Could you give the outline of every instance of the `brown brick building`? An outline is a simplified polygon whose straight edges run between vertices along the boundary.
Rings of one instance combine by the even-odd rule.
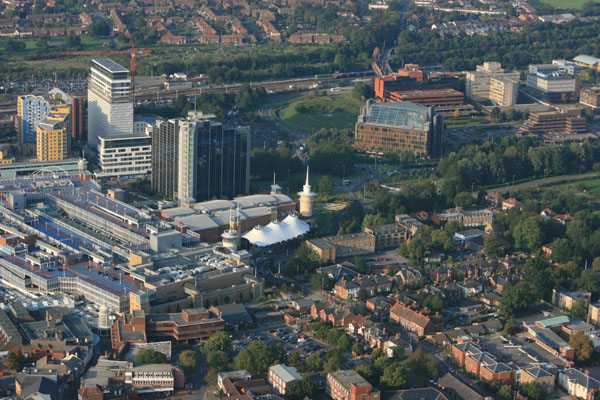
[[[340,370],[327,375],[327,393],[335,400],[380,400],[380,392],[375,389],[361,376],[355,370]]]
[[[362,109],[355,126],[355,147],[362,150],[373,152],[398,152],[409,151],[413,153],[422,155],[437,154],[441,142],[442,128],[442,116],[435,113],[434,108],[415,104],[407,101],[391,103],[377,103],[369,99]]]
[[[318,239],[306,240],[307,247],[318,254],[321,260],[334,262],[338,258],[344,258],[359,255],[371,254],[375,252],[375,236],[367,232],[358,233],[326,237]]]

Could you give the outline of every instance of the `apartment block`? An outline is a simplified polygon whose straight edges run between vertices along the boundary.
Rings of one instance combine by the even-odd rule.
[[[375,251],[399,247],[403,243],[407,240],[408,234],[408,230],[405,226],[398,224],[388,224],[384,225],[374,226],[364,228],[364,232],[370,233],[375,236]]]
[[[70,148],[70,138],[67,129],[67,120],[70,114],[50,114],[47,118],[40,122],[37,127],[36,150],[38,160],[43,161],[58,161],[65,160],[68,156]]]
[[[558,307],[563,308],[569,310],[578,302],[582,302],[585,304],[585,308],[588,309],[590,303],[591,297],[591,292],[580,289],[578,290],[570,291],[562,289],[553,289],[552,294],[552,303]]]
[[[362,255],[371,254],[375,252],[375,236],[367,232],[360,233],[348,234],[344,235],[325,237],[318,239],[312,239],[306,241],[307,246],[313,251],[318,254],[321,259],[325,261],[334,261],[338,258],[344,258]]]
[[[335,400],[379,400],[381,393],[374,388],[361,376],[355,370],[341,370],[327,374],[327,393]]]
[[[600,303],[596,302],[597,303],[590,303],[588,310],[588,323],[591,323],[595,325],[600,325]]]
[[[485,209],[481,210],[465,211],[458,207],[457,208],[448,210],[444,213],[436,214],[432,217],[433,222],[438,225],[444,225],[454,220],[464,227],[469,227],[484,226],[494,221],[494,215],[492,211]]]

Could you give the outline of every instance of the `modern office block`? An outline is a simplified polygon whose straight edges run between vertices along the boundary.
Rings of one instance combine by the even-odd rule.
[[[377,103],[369,100],[362,109],[355,127],[355,147],[366,151],[385,152],[396,152],[409,151],[415,154],[425,155],[437,153],[441,144],[442,124],[442,116],[437,114],[433,108],[407,102],[387,103]]]
[[[165,196],[176,200],[181,204],[190,204],[195,201],[201,201],[217,198],[231,198],[249,191],[250,138],[248,129],[225,127],[221,123],[208,120],[171,119],[167,121],[159,121],[152,134],[152,189]]]
[[[100,142],[99,138],[104,136],[133,134],[133,104],[131,80],[128,70],[110,59],[93,60],[88,85],[88,143],[95,148]]]

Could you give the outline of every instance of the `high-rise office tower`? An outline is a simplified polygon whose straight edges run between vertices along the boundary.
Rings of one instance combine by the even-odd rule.
[[[224,127],[221,123],[208,120],[171,119],[167,121],[159,121],[153,129],[152,138],[152,189],[157,192],[182,204],[189,204],[195,201],[203,201],[215,198],[231,198],[238,195],[248,193],[249,187],[250,144],[249,130],[243,128]]]
[[[99,143],[99,137],[113,135],[133,134],[133,102],[131,80],[128,70],[110,59],[93,60],[88,85],[88,143],[95,148]]]

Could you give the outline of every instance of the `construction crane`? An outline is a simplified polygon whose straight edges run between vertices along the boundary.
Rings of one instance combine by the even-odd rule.
[[[135,58],[136,54],[145,55],[151,54],[152,50],[147,49],[143,50],[136,50],[133,44],[130,50],[101,50],[79,51],[61,52],[60,55],[101,55],[120,54],[118,55],[131,54],[131,78],[132,92],[135,96]]]

